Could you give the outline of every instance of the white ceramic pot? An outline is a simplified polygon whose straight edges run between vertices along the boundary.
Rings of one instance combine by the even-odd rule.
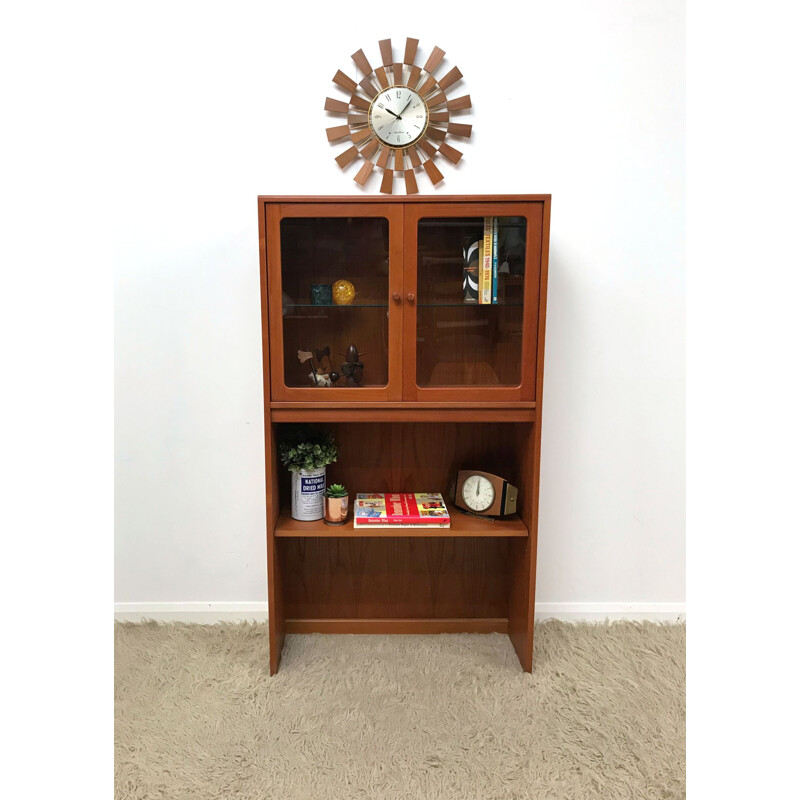
[[[308,521],[322,519],[324,515],[324,496],[326,485],[326,469],[324,467],[313,470],[292,471],[292,494],[291,513],[293,518],[302,521]]]

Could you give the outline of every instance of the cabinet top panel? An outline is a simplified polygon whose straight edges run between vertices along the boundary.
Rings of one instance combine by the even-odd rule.
[[[258,199],[260,203],[377,203],[402,203],[419,204],[423,203],[492,202],[550,202],[551,194],[517,194],[505,195],[407,195],[389,196],[383,195],[361,196],[318,196],[259,195]]]

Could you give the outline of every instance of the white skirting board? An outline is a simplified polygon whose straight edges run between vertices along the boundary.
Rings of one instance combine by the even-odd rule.
[[[266,602],[176,602],[172,603],[115,603],[115,619],[119,621],[139,622],[148,619],[159,621],[190,622],[204,624],[212,624],[218,622],[267,621],[267,606]],[[667,622],[680,622],[686,620],[686,603],[607,603],[553,603],[543,602],[536,605],[535,620],[556,619],[569,622],[597,622],[621,620]]]

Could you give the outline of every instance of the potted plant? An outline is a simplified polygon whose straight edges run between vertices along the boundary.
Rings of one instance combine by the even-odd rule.
[[[324,515],[324,496],[326,481],[326,466],[336,461],[338,453],[338,448],[332,435],[328,433],[311,433],[306,430],[296,432],[280,445],[279,449],[282,462],[292,474],[292,493],[291,514],[294,519],[306,521],[322,519]]]
[[[333,484],[325,490],[325,515],[324,520],[326,524],[335,525],[341,525],[345,523],[348,513],[348,492],[345,486],[341,484]]]

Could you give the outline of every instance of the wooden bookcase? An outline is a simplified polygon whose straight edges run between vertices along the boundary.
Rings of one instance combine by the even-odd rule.
[[[368,197],[258,197],[260,243],[265,432],[270,671],[277,672],[286,633],[308,632],[388,633],[507,632],[526,671],[532,670],[542,394],[550,207],[550,195]],[[292,519],[288,510],[290,477],[278,458],[278,443],[290,424],[332,431],[339,445],[339,460],[328,468],[328,482],[344,482],[352,494],[359,491],[441,491],[445,496],[458,469],[480,469],[503,476],[519,488],[518,515],[496,520],[467,516],[451,508],[451,529],[402,529],[379,535]],[[499,217],[501,266],[497,304],[465,305],[462,286],[464,240],[477,234],[486,216]],[[315,386],[296,352],[330,347],[335,368],[350,343],[365,355],[362,385]],[[340,279],[350,280],[357,293],[351,305],[313,305],[310,286]]]

